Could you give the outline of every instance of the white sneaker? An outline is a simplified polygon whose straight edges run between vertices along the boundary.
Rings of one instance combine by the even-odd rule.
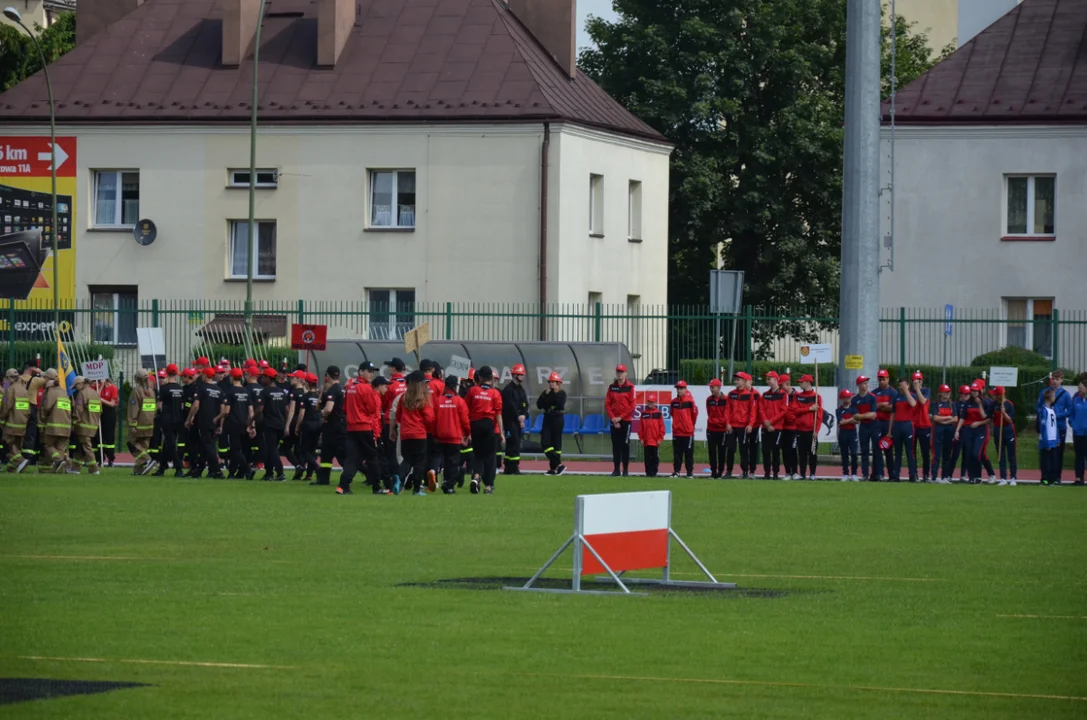
[[[852,477],[851,475],[851,481],[854,482],[860,482],[861,478],[857,475],[853,475]]]
[[[996,484],[999,486],[1004,486],[1008,485],[1008,483],[1005,479],[1000,479]],[[989,484],[992,484],[991,480]]]
[[[988,484],[992,485],[997,483],[996,482],[996,477],[994,476],[989,476],[988,480]]]
[[[786,474],[782,476],[782,480],[785,481],[790,481],[794,479],[794,476],[790,474]]]
[[[1008,482],[1009,486],[1016,486],[1017,484],[1017,482],[1015,478],[1013,478]]]
[[[843,475],[842,478],[842,482],[848,482],[850,481],[850,477],[847,475]]]
[[[812,481],[814,481],[816,480],[816,476],[813,472],[809,477],[808,479]]]

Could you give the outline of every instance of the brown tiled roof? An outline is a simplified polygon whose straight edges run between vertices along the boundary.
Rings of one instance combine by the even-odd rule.
[[[1025,0],[929,71],[897,92],[895,106],[896,123],[932,124],[1055,123],[1087,123],[1087,0]],[[890,103],[884,101],[882,110],[885,121],[889,119]]]
[[[268,0],[261,41],[258,107],[261,123],[485,122],[566,121],[663,142],[663,136],[631,114],[582,73],[571,80],[501,0],[357,0],[361,11],[335,68],[317,68],[317,5],[309,0]],[[238,68],[221,65],[223,0],[148,0],[132,12],[50,65],[59,121],[69,123],[184,123],[249,122],[252,72],[251,54]],[[43,77],[40,72],[0,96],[0,123],[48,122],[48,101]]]

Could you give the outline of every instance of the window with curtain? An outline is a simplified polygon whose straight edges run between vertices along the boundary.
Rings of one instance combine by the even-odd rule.
[[[254,279],[267,280],[274,280],[276,276],[276,221],[256,221],[257,231],[255,239],[255,257],[252,270]],[[249,270],[248,243],[249,239],[248,220],[232,220],[230,224],[229,275],[230,279],[247,279]]]
[[[139,221],[139,171],[94,171],[94,226],[107,228],[112,227],[132,227]]]
[[[370,186],[371,190],[370,201],[370,226],[376,228],[414,228],[416,220],[416,174],[414,170],[370,170]]]
[[[1047,357],[1052,357],[1053,345],[1053,328],[1052,324],[1054,303],[1053,298],[1004,298],[1005,317],[1007,322],[1007,346],[1018,347],[1032,350]]]
[[[1013,238],[1017,236],[1034,237],[1046,237],[1055,235],[1055,176],[1050,175],[1028,176],[1016,176],[1006,176],[1006,207],[1005,236]]]
[[[138,307],[138,292],[136,287],[96,288],[91,287],[91,295],[93,334],[95,342],[113,345],[137,345]]]

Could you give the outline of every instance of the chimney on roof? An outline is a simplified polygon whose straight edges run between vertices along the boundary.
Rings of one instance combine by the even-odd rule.
[[[76,7],[76,45],[80,44],[95,35],[134,10],[142,4],[143,0],[80,0]]]
[[[343,50],[356,20],[356,0],[318,0],[318,50],[317,65],[326,67],[334,66]]]
[[[508,7],[572,80],[575,76],[576,66],[576,0],[507,0]]]
[[[255,36],[260,8],[260,0],[227,0],[224,4],[224,13],[222,21],[222,62],[223,66],[238,66],[249,52]]]

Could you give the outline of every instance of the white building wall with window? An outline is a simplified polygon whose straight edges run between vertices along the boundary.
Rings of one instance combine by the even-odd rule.
[[[541,125],[504,125],[487,127],[435,126],[332,128],[261,128],[258,149],[256,300],[367,300],[370,290],[413,291],[416,302],[536,302],[538,298]],[[143,128],[77,127],[60,131],[78,137],[77,296],[86,298],[93,287],[136,290],[140,298],[243,300],[248,206],[248,132],[246,128],[147,127]],[[628,295],[638,295],[646,305],[666,303],[668,147],[553,124],[549,197],[549,302],[584,303],[589,291],[600,292],[604,303],[624,303]],[[590,238],[589,173],[600,174],[604,205],[596,209],[605,237]],[[132,240],[130,221],[151,218],[157,226],[157,241],[145,248]],[[638,222],[631,221],[631,181],[637,182]]]
[[[1087,127],[933,127],[897,127],[895,136],[894,217],[894,270],[880,274],[882,307],[956,307],[1001,309],[1008,320],[1022,317],[1029,305],[1038,308],[1087,309],[1087,169]],[[889,129],[884,126],[882,146],[883,184],[890,184]],[[881,237],[890,233],[890,193],[881,194]]]

